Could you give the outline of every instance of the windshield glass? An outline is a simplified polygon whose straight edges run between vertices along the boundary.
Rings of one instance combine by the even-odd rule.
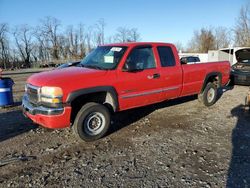
[[[107,70],[115,69],[119,63],[123,55],[127,48],[128,47],[110,46],[102,46],[98,47],[94,50],[82,60],[79,66],[96,69],[100,69]]]

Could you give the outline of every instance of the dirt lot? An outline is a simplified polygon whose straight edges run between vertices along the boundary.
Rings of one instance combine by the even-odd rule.
[[[37,127],[29,120],[23,117],[20,105],[21,97],[23,93],[25,80],[32,73],[11,74],[16,83],[14,87],[16,106],[0,110],[0,161],[21,156],[30,156],[27,161],[17,161],[0,167],[0,187],[84,187],[226,187],[250,187],[250,114],[241,107],[249,87],[239,86],[232,88],[226,88],[217,103],[209,108],[204,107],[197,101],[195,96],[183,98],[120,113],[113,118],[113,127],[108,136],[98,141],[90,143],[81,142],[75,139],[70,129],[58,130],[49,130]]]

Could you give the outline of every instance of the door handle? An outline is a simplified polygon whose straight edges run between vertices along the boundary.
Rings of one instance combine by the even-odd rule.
[[[160,78],[160,74],[158,73],[156,73],[152,75],[148,75],[147,78],[150,79],[156,79]]]
[[[155,73],[154,75],[153,73],[153,78],[155,79],[160,78],[160,74],[159,73]]]

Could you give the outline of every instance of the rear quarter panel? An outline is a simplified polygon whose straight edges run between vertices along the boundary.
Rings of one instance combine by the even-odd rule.
[[[184,64],[186,65],[182,65],[183,71],[183,88],[182,93],[181,95],[183,96],[195,94],[199,92],[203,84],[204,79],[206,74],[206,69],[207,65],[203,64]]]
[[[214,62],[204,63],[190,64],[182,65],[183,71],[183,85],[182,96],[183,96],[195,94],[201,93],[200,92],[205,81],[207,75],[211,73],[218,73],[218,72],[222,74],[222,78],[221,82],[223,86],[224,85],[228,82],[229,77],[230,67],[229,62],[224,61],[226,62]]]

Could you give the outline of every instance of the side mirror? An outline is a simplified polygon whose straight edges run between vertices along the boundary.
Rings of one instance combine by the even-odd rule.
[[[182,59],[180,60],[181,64],[187,64],[187,59]]]
[[[136,72],[141,71],[144,69],[142,68],[141,67],[138,63],[131,62],[127,62],[124,64],[123,71],[128,72]]]

